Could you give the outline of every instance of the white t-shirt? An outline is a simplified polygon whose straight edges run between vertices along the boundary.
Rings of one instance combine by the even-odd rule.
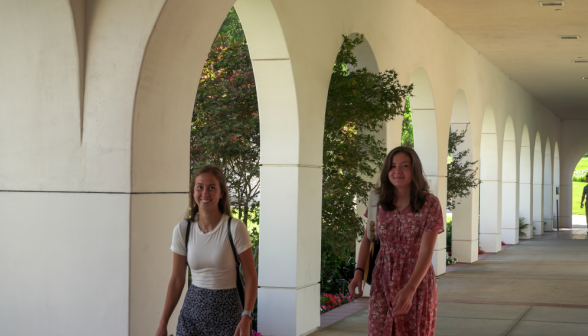
[[[198,227],[197,220],[192,223],[190,230],[188,249],[189,254],[187,258],[191,269],[192,279],[192,284],[198,287],[208,289],[227,289],[236,288],[236,265],[228,236],[227,225],[229,216],[224,214],[215,229],[205,234]],[[236,251],[238,255],[252,246],[248,232],[245,224],[236,218],[232,218],[231,223],[231,231]],[[187,225],[187,221],[182,221],[174,229],[173,233],[171,250],[175,253],[186,256],[185,239],[184,241]]]

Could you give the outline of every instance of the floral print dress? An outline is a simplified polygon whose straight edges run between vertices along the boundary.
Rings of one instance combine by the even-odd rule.
[[[424,205],[418,213],[413,211],[410,205],[401,211],[387,211],[379,207],[377,217],[377,230],[380,241],[380,250],[375,263],[370,297],[368,323],[368,336],[393,336],[433,336],[435,331],[437,308],[437,287],[433,265],[430,266],[414,295],[409,312],[403,315],[395,315],[392,308],[392,304],[397,294],[408,282],[415,268],[419,252],[421,239],[424,232],[433,231],[440,233],[444,232],[444,225],[440,202],[436,196],[428,194]]]

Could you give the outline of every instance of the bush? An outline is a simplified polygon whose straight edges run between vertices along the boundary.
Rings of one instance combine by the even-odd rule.
[[[572,178],[574,182],[587,182],[586,180],[586,176],[588,172],[588,170],[574,170],[573,176]]]
[[[457,263],[458,259],[456,257],[452,257],[449,253],[446,252],[446,265],[452,265],[456,263]]]

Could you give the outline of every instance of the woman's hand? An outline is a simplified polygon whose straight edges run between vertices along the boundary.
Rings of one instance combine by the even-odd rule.
[[[412,289],[405,286],[402,290],[399,291],[394,300],[392,306],[395,315],[402,315],[407,313],[410,309],[415,291]]]
[[[155,336],[168,336],[167,331],[167,329],[165,325],[160,324],[159,327],[156,332]]]
[[[249,316],[244,315],[241,319],[234,334],[234,336],[250,336],[250,327],[252,320]]]
[[[351,296],[355,298],[359,298],[359,297],[363,296],[362,283],[363,278],[363,274],[361,270],[357,270],[356,269],[354,278],[353,278],[348,286],[348,290]],[[357,288],[357,292],[356,294],[356,290]]]

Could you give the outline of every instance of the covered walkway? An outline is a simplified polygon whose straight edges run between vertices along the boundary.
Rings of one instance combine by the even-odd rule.
[[[574,224],[572,229],[563,229],[559,232],[549,232],[530,240],[524,240],[519,244],[472,264],[468,264],[438,277],[439,303],[436,335],[486,335],[490,336],[507,335],[588,335],[588,238],[586,224]],[[317,336],[336,335],[346,336],[367,335],[367,307],[352,315],[313,334]]]

